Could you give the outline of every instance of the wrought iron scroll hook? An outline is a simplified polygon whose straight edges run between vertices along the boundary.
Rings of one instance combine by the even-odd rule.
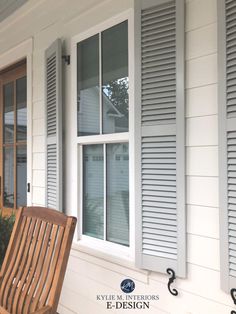
[[[236,289],[234,288],[230,290],[231,296],[234,303],[236,306]],[[231,313],[232,314],[236,314],[236,311],[232,310]]]
[[[170,268],[169,268],[166,270],[167,272],[171,277],[169,278],[168,285],[168,289],[171,294],[175,296],[179,295],[178,294],[178,291],[176,289],[172,289],[171,286],[171,285],[174,281],[175,279],[176,281],[176,278],[174,270],[173,270]],[[233,314],[232,312],[231,314]]]

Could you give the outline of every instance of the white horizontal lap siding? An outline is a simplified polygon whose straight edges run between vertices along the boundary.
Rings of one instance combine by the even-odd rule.
[[[185,242],[185,201],[184,166],[185,162],[184,141],[184,7],[184,1],[152,1],[144,0],[136,4],[136,67],[140,67],[140,74],[136,68],[137,85],[136,90],[137,103],[141,100],[139,121],[136,126],[141,128],[141,134],[137,134],[136,142],[140,150],[140,164],[135,171],[141,171],[140,180],[141,197],[140,204],[140,209],[137,215],[137,242],[139,246],[137,253],[137,263],[139,267],[165,273],[169,267],[175,270],[178,276],[185,276],[186,253]]]
[[[46,144],[46,206],[52,208],[62,211],[62,193],[63,195],[62,186],[62,139],[62,86],[61,79],[62,71],[62,64],[61,41],[57,39],[46,51],[45,57],[46,59],[46,117],[47,115],[46,122],[47,137]]]

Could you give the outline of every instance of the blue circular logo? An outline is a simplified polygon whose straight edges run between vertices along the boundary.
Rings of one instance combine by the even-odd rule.
[[[122,281],[120,286],[122,291],[125,293],[129,293],[133,292],[135,288],[135,284],[133,280],[129,279],[126,279]]]

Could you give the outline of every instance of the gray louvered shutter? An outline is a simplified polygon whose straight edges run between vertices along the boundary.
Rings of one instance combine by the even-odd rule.
[[[61,42],[58,38],[46,51],[45,55],[46,63],[46,130],[47,134],[46,139],[46,207],[53,208],[62,211],[62,135],[62,53]]]
[[[221,258],[221,288],[227,292],[232,288],[236,288],[236,31],[235,27],[236,21],[236,4],[235,0],[226,1],[220,0],[218,3],[218,12],[219,18],[218,29],[219,59],[218,63],[219,71],[219,169],[220,167],[219,176],[220,210],[220,236]]]
[[[135,69],[136,83],[135,87],[136,123],[136,156],[140,156],[136,161],[137,182],[139,182],[136,198],[141,197],[137,203],[136,236],[137,252],[136,256],[137,266],[146,269],[166,273],[167,268],[172,268],[179,277],[186,277],[186,233],[185,210],[185,132],[184,109],[184,0],[169,1],[157,0],[144,0],[136,1],[135,18]]]

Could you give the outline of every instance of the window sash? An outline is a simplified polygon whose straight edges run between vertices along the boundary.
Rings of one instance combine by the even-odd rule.
[[[128,220],[128,230],[122,230],[128,233],[128,244],[125,238],[116,239],[117,241],[114,240],[112,241],[108,239],[109,235],[108,236],[109,231],[115,226],[108,227],[107,218],[109,214],[113,221],[115,214],[113,211],[113,217],[111,211],[108,210],[108,206],[107,204],[111,201],[108,199],[108,182],[110,178],[108,174],[112,173],[112,169],[109,170],[108,167],[110,161],[108,157],[108,152],[112,145],[118,144],[122,145],[123,144],[128,144],[127,142],[119,143],[100,144],[98,145],[102,145],[103,159],[102,167],[103,177],[103,238],[102,240],[101,233],[100,231],[97,237],[95,232],[92,236],[93,231],[88,232],[87,235],[84,230],[86,225],[90,223],[88,220],[86,223],[85,218],[86,214],[85,210],[87,211],[89,210],[88,206],[86,209],[85,205],[87,202],[85,199],[85,192],[87,195],[89,188],[87,187],[85,188],[85,184],[88,185],[89,180],[84,176],[87,175],[88,177],[88,172],[86,171],[85,162],[89,162],[89,160],[85,159],[85,149],[89,146],[94,146],[92,145],[85,145],[81,146],[82,162],[81,161],[82,184],[82,202],[81,206],[82,210],[82,222],[83,220],[82,233],[84,235],[89,236],[105,241],[115,243],[121,245],[129,246],[129,209],[130,211],[129,200],[128,203],[128,210],[126,211],[127,208],[123,207],[123,212],[121,211],[121,215],[125,215]],[[125,204],[125,196],[120,189],[120,196]],[[128,176],[128,195],[129,193],[129,174]],[[119,191],[116,191],[115,195],[119,195]],[[123,168],[124,174],[128,172]],[[87,158],[90,159],[93,157],[92,155]],[[126,215],[125,212],[128,212],[128,218]],[[124,149],[124,147],[120,146],[120,149]],[[129,157],[129,147],[127,151]],[[96,184],[93,189],[96,190]],[[121,225],[125,224],[125,220]],[[98,216],[97,221],[100,220]],[[96,176],[94,179],[96,182]],[[120,200],[118,197],[118,201]]]
[[[104,32],[123,23],[127,22],[127,36],[128,38],[129,30],[129,24],[128,19],[124,19],[124,20],[98,32],[97,32],[93,35],[87,37],[82,40],[78,41],[76,45],[77,49],[76,57],[77,59],[77,64],[78,62],[78,45],[84,41],[85,41],[98,35],[99,43],[98,56],[99,66],[99,83],[98,81],[99,87],[98,85],[99,93],[99,133],[95,132],[94,134],[88,135],[83,135],[78,132],[83,133],[83,130],[79,128],[79,118],[77,118],[77,136],[80,137],[97,135],[110,134],[122,133],[126,133],[126,131],[123,132],[118,132],[114,131],[113,133],[105,131],[106,122],[104,118],[105,116],[104,110],[105,106],[105,97],[103,93],[104,88],[103,83],[104,75],[103,70],[104,66],[103,57],[104,57],[103,50],[104,47],[102,46],[103,42],[103,32]],[[78,112],[78,101],[80,95],[78,92],[81,91],[78,85],[78,72],[77,74],[77,114],[81,114],[81,110],[80,108]],[[129,85],[128,87],[128,113],[129,111],[129,102],[130,104],[129,95]],[[127,54],[127,59],[129,59],[129,43],[128,41],[127,46],[128,49]],[[129,84],[129,70],[127,78],[128,84]],[[118,109],[114,108],[115,112],[116,110],[116,115],[118,115]],[[129,129],[129,113],[128,115],[128,129]],[[77,71],[79,71],[78,64],[77,66]],[[129,60],[127,65],[129,69]],[[80,105],[79,109],[80,107],[81,109],[81,103]],[[127,130],[128,133],[130,131],[129,130]],[[121,118],[122,114],[120,117]]]

